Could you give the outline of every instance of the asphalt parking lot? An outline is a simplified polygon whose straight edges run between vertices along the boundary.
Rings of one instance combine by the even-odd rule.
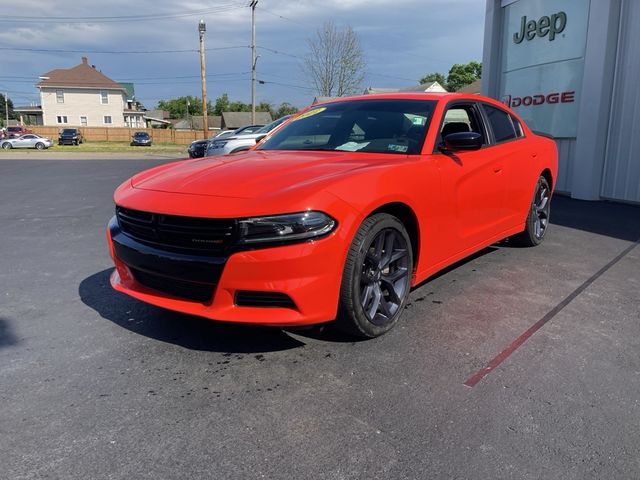
[[[640,477],[640,250],[640,207],[554,198],[551,228],[545,243],[534,250],[494,246],[414,289],[402,324],[380,339],[359,342],[328,330],[286,331],[220,324],[151,307],[112,291],[107,281],[111,268],[103,231],[113,211],[111,195],[117,185],[135,172],[159,162],[148,160],[2,160],[0,165],[0,478],[105,479],[259,478],[386,479],[627,479]]]

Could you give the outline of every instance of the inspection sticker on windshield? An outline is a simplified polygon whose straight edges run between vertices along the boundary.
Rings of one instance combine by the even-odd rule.
[[[401,153],[407,152],[408,148],[408,146],[406,145],[401,145],[389,144],[387,148],[388,150],[398,152],[403,152]]]
[[[424,126],[426,122],[426,117],[416,116],[412,118],[412,124],[418,126]]]
[[[291,121],[295,121],[310,117],[317,114],[322,112],[322,111],[326,110],[326,107],[319,107],[321,108],[316,108],[308,111],[300,115]]]

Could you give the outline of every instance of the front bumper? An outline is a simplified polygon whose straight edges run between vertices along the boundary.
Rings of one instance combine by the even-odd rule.
[[[309,325],[333,320],[336,316],[342,272],[348,244],[338,231],[320,240],[284,246],[245,251],[210,257],[194,256],[160,250],[131,239],[121,231],[114,216],[107,230],[109,249],[116,267],[110,278],[113,288],[145,302],[168,309],[221,321],[277,326]],[[241,291],[285,294],[293,301],[291,308],[272,307],[249,307],[236,305],[236,294]],[[194,286],[197,292],[204,292],[199,300],[185,298],[181,295],[173,295],[144,285],[135,278],[142,279],[139,273],[157,275],[180,288]],[[211,296],[207,298],[206,288],[211,288]]]

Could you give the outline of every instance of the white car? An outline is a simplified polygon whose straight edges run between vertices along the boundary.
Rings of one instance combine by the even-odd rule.
[[[254,133],[248,134],[240,134],[219,138],[215,137],[209,141],[206,149],[205,156],[214,156],[230,154],[248,150],[254,146],[261,138],[288,119],[292,115],[287,115],[264,126]]]
[[[47,148],[52,147],[53,143],[51,139],[34,134],[26,134],[16,138],[9,138],[0,140],[0,145],[3,149],[8,150],[14,148],[34,148],[40,150]]]

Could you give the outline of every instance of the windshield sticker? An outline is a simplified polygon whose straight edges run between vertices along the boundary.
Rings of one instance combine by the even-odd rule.
[[[343,151],[350,151],[352,152],[360,150],[366,147],[371,142],[364,142],[360,143],[354,142],[348,142],[344,144],[337,147],[336,146],[336,150]]]
[[[424,126],[426,122],[426,118],[425,117],[417,116],[412,119],[412,124],[418,126]]]
[[[326,107],[319,107],[321,108],[316,108],[308,111],[298,116],[291,121],[295,121],[310,117],[326,110]]]
[[[389,144],[387,148],[388,150],[402,153],[407,152],[408,148],[408,146],[406,145],[401,145]]]

